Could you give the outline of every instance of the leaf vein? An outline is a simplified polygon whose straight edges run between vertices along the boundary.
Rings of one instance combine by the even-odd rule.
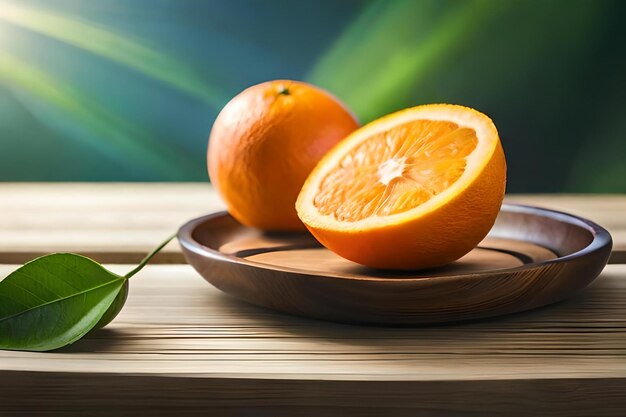
[[[40,308],[46,307],[46,306],[57,302],[61,302],[70,299],[107,286],[116,282],[117,281],[123,281],[124,278],[116,278],[116,279],[97,286],[89,288],[80,292],[64,297],[49,301],[39,305],[32,307],[28,309],[6,317],[0,318],[0,323],[27,313],[33,310]]]
[[[27,273],[22,270],[19,270],[14,273],[17,275],[21,275],[36,282],[39,286],[43,287],[43,288],[51,293],[56,297],[60,297],[61,296],[47,286],[40,280],[36,277]],[[18,287],[27,291],[38,298],[39,298],[43,301],[46,301],[45,300],[22,287]],[[14,278],[10,277],[9,275],[7,282],[11,283],[14,285],[16,284],[12,282]]]
[[[26,288],[19,284],[20,283],[13,282],[13,280],[7,280],[6,283],[7,285],[11,285],[15,287],[24,291],[32,296],[42,302],[46,302],[46,300],[40,297]],[[26,274],[23,275],[27,276]]]
[[[43,272],[52,277],[61,281],[70,287],[74,290],[78,291],[79,289],[77,288],[68,281],[63,278],[62,276],[58,276],[54,274],[51,273],[45,269],[40,267],[39,265],[32,265],[40,271]],[[56,263],[56,265],[63,267],[64,267],[68,270],[83,278],[83,276],[75,270],[73,270],[65,265],[60,263]]]

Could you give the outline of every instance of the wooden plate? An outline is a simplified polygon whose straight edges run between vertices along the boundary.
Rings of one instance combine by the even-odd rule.
[[[287,234],[265,233],[241,225],[226,213],[213,214],[190,221],[180,229],[178,237],[188,262],[209,282],[226,293],[255,304],[288,313],[333,321],[368,324],[406,325],[439,323],[495,316],[534,308],[561,300],[586,286],[596,278],[606,264],[611,251],[612,242],[608,231],[592,222],[569,214],[534,207],[505,204],[487,238],[469,254],[448,266],[432,270],[402,273],[369,269],[339,257],[321,246],[308,234]]]

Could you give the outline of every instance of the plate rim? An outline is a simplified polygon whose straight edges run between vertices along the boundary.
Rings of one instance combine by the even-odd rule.
[[[338,279],[352,281],[358,281],[400,282],[409,283],[419,281],[438,279],[453,279],[477,277],[483,277],[487,274],[511,274],[545,267],[547,265],[565,263],[572,260],[584,257],[603,250],[608,246],[610,255],[612,247],[612,238],[610,234],[605,228],[590,220],[579,216],[552,209],[523,204],[503,203],[500,211],[524,214],[538,215],[584,228],[592,234],[593,238],[588,245],[573,253],[551,259],[508,268],[441,275],[414,277],[355,277],[337,276],[294,268],[286,267],[273,267],[272,265],[254,261],[221,252],[203,245],[193,238],[193,233],[198,226],[216,218],[231,216],[228,212],[224,210],[197,217],[186,222],[178,229],[177,238],[180,244],[184,249],[217,262],[224,262],[241,266],[293,274],[313,276],[317,278]]]

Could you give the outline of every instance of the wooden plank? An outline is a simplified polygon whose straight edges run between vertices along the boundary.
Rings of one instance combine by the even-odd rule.
[[[386,381],[382,382],[360,381],[331,381],[323,380],[301,381],[270,379],[237,379],[168,377],[162,378],[145,375],[132,375],[121,377],[109,374],[40,374],[35,377],[30,373],[10,372],[0,383],[0,389],[3,393],[0,415],[15,417],[50,416],[156,416],[221,416],[288,417],[350,416],[369,417],[392,416],[426,417],[437,416],[462,417],[472,416],[493,417],[507,416],[602,417],[623,417],[626,406],[626,381],[620,378],[610,379],[588,379],[581,381],[562,379],[492,381],[475,381],[470,384],[463,381]]]
[[[93,257],[102,262],[119,263],[136,263],[147,252],[175,231],[186,221],[197,216],[223,209],[224,205],[209,183],[132,184],[126,183],[106,184],[56,183],[48,184],[26,183],[0,183],[0,263],[21,263],[50,252],[63,251],[77,252]],[[555,195],[507,196],[510,202],[532,204],[567,211],[592,219],[609,229],[615,241],[612,262],[626,263],[626,196]],[[158,263],[183,263],[184,259],[175,241],[154,260]]]
[[[149,251],[175,232],[186,221],[198,216],[223,209],[223,205],[213,188],[208,183],[164,184],[147,183],[143,184],[117,183],[113,184],[58,183],[54,184],[19,183],[0,183],[0,263],[21,263],[50,252],[74,252],[84,254],[102,262],[119,263],[137,263]],[[177,242],[172,242],[154,259],[155,263],[185,263]]]
[[[384,328],[342,325],[288,316],[240,302],[220,292],[201,279],[189,266],[151,266],[132,280],[128,304],[113,324],[59,353],[0,352],[0,369],[17,371],[137,373],[219,375],[254,378],[269,374],[298,379],[371,379],[375,380],[498,379],[581,377],[626,377],[626,265],[610,265],[591,287],[572,300],[534,311],[495,319],[448,326],[421,328]],[[12,267],[1,266],[0,274],[6,275]],[[115,271],[124,272],[128,267],[114,267]]]
[[[241,415],[246,412],[258,415],[378,415],[390,407],[395,415],[460,415],[508,413],[514,415],[624,415],[626,382],[626,265],[609,265],[591,287],[570,300],[534,311],[493,319],[438,327],[412,328],[388,328],[342,325],[283,315],[240,302],[209,286],[187,265],[152,265],[132,279],[129,301],[120,316],[109,326],[70,346],[53,353],[0,352],[0,415],[98,415],[98,411],[127,416],[140,410],[155,415],[192,415],[209,409],[220,415]],[[0,266],[0,277],[9,273],[15,266]],[[118,272],[125,272],[129,266],[112,266]],[[298,414],[298,407],[307,407]]]

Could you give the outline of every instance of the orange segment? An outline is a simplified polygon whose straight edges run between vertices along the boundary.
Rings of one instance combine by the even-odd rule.
[[[372,267],[411,269],[441,265],[461,257],[482,240],[495,221],[504,194],[506,170],[504,155],[495,126],[487,116],[469,108],[451,105],[428,105],[405,110],[385,117],[358,129],[337,145],[322,159],[307,179],[296,203],[298,214],[309,230],[328,248],[349,259]]]
[[[446,189],[458,179],[465,169],[467,156],[475,149],[478,142],[475,131],[447,121],[416,120],[392,128],[374,135],[351,150],[341,159],[340,164],[332,169],[324,178],[313,203],[322,215],[331,215],[341,221],[354,221],[373,216],[383,216],[399,213],[418,206]]]

